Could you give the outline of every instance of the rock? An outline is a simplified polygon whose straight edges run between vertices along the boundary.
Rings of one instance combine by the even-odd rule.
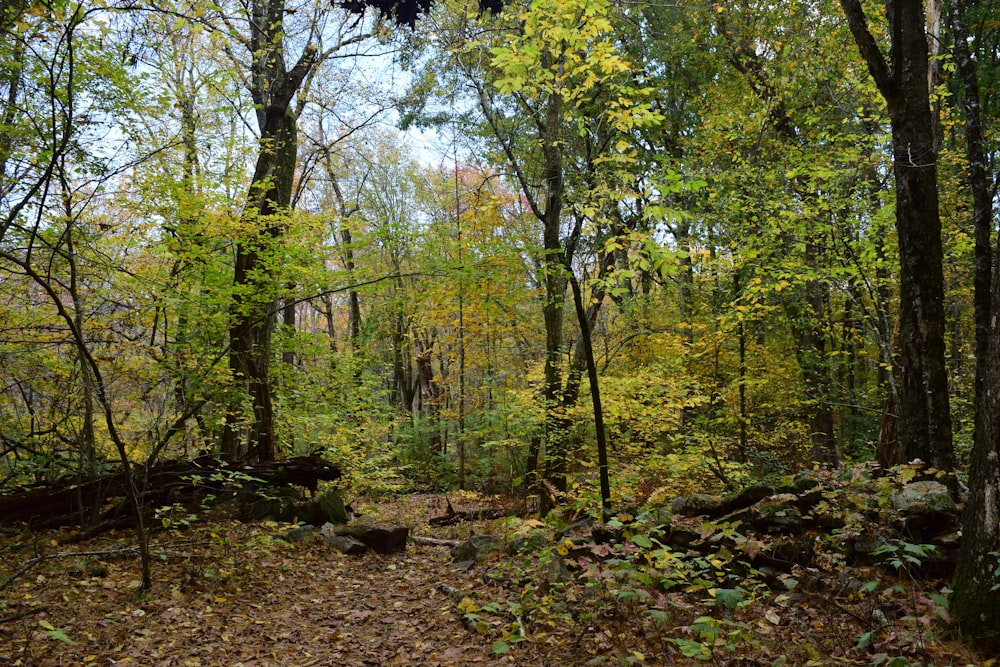
[[[774,567],[787,572],[795,565],[806,567],[811,566],[814,558],[813,544],[808,539],[798,539],[790,537],[779,537],[760,553],[758,557],[760,563]]]
[[[696,532],[682,528],[674,528],[670,533],[665,544],[670,548],[687,550],[702,539],[700,534]]]
[[[323,541],[328,545],[347,555],[360,555],[368,551],[369,547],[362,542],[352,537],[333,534],[333,535],[323,535]]]
[[[564,583],[569,580],[571,575],[563,558],[555,554],[550,561],[542,566],[541,576],[544,583],[548,586]]]
[[[463,543],[452,550],[451,555],[454,562],[471,560],[477,562],[489,555],[493,553],[503,551],[505,547],[504,541],[500,537],[489,535],[480,535],[471,537]]]
[[[677,497],[674,500],[671,507],[673,513],[688,517],[719,514],[723,507],[723,499],[717,496],[706,494],[697,493]]]
[[[751,506],[770,496],[775,493],[775,489],[769,485],[755,484],[746,487],[736,492],[726,496],[723,502],[723,512],[730,512]]]
[[[920,481],[907,484],[892,497],[893,505],[895,509],[908,517],[955,513],[958,508],[947,487],[938,481]]]
[[[333,535],[353,538],[380,554],[389,554],[404,551],[408,534],[408,528],[404,526],[379,526],[363,524],[335,526],[332,530]]]
[[[321,525],[326,523],[345,524],[349,521],[349,515],[344,503],[336,489],[328,489],[321,494],[302,503],[297,503],[295,507],[296,515],[300,521],[317,525]]]
[[[473,560],[467,560],[463,561],[458,561],[452,565],[452,569],[461,572],[466,572],[470,570],[475,566],[476,562]]]
[[[882,536],[865,532],[845,542],[845,553],[850,563],[867,564],[873,562],[874,558],[873,553],[886,542]]]
[[[292,498],[280,496],[278,497],[264,498],[241,505],[239,515],[241,521],[253,521],[265,519],[270,519],[280,522],[291,522],[296,518],[295,504]]]
[[[592,535],[593,541],[597,544],[608,544],[616,542],[619,543],[623,541],[624,530],[624,526],[620,525],[611,525],[604,523],[597,523],[592,528]]]
[[[802,516],[796,504],[797,497],[791,494],[777,495],[761,503],[753,520],[754,526],[769,533],[774,533],[790,531],[794,531],[800,528],[802,524]]]
[[[527,535],[515,535],[512,539],[510,545],[510,551],[515,554],[529,553],[536,551],[541,548],[550,543],[549,537],[540,532],[533,532]]]
[[[296,526],[280,534],[280,537],[288,541],[300,541],[312,534],[316,530],[315,526],[308,524]]]
[[[812,490],[818,486],[820,482],[819,477],[814,471],[800,471],[794,475],[790,486],[792,491],[801,494]]]
[[[744,529],[752,524],[753,520],[753,512],[748,508],[744,508],[728,514],[720,518],[717,523],[728,523],[730,526],[737,527]]]

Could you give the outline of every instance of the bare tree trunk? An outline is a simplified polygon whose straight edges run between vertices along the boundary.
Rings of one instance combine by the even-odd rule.
[[[945,351],[943,254],[937,188],[937,152],[928,81],[928,48],[923,1],[919,0],[895,0],[886,3],[891,41],[890,61],[886,61],[868,27],[868,21],[858,0],[841,0],[849,27],[888,108],[892,131],[896,201],[896,224],[901,265],[900,278],[900,325],[902,349],[901,381],[899,391],[899,429],[905,459],[919,458],[942,470],[950,470],[954,464]]]
[[[1000,472],[1000,325],[991,314],[1000,313],[1000,275],[992,270],[991,233],[994,196],[986,170],[987,161],[980,103],[978,66],[969,48],[970,31],[967,24],[967,12],[977,7],[978,3],[954,0],[948,17],[954,40],[954,57],[964,96],[966,147],[969,170],[967,176],[972,197],[975,234],[975,316],[976,332],[975,429],[974,444],[969,467],[969,496],[963,518],[962,544],[953,584],[952,612],[959,622],[962,634],[987,654],[1000,651],[1000,607],[996,603],[997,572],[1000,567]]]

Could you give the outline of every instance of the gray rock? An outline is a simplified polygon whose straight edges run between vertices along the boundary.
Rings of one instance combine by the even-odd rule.
[[[504,541],[500,537],[489,535],[481,535],[471,537],[463,543],[456,547],[451,552],[451,556],[453,560],[457,562],[470,560],[478,562],[487,556],[493,553],[503,551],[505,547]]]
[[[701,540],[701,536],[696,532],[682,528],[674,528],[670,533],[667,539],[667,546],[676,549],[688,549]]]
[[[380,554],[389,554],[404,551],[408,535],[408,528],[404,526],[380,526],[364,524],[335,526],[332,531],[334,535],[353,538]]]
[[[907,484],[892,497],[893,505],[896,510],[910,517],[916,517],[957,512],[957,506],[948,489],[944,484],[934,481],[920,481]]]
[[[292,498],[286,497],[261,498],[241,506],[239,514],[241,521],[253,521],[265,519],[270,519],[280,522],[291,522],[296,518],[295,504]]]
[[[296,526],[279,535],[287,541],[301,541],[316,531],[315,526],[308,524]]]
[[[563,558],[556,554],[548,563],[542,566],[542,580],[549,585],[553,585],[559,583],[564,583],[570,579],[570,573]]]
[[[772,486],[761,484],[754,484],[726,496],[723,502],[724,507],[724,511],[732,511],[748,507],[774,494],[775,490]]]
[[[334,535],[323,535],[323,539],[324,543],[347,555],[360,555],[370,550],[369,547],[362,542],[352,537],[333,534]]]
[[[813,489],[819,485],[819,476],[813,471],[800,471],[794,475],[791,485],[791,489],[797,493],[804,493]]]
[[[328,489],[321,494],[304,502],[296,504],[295,511],[299,520],[308,523],[319,525],[329,522],[337,524],[344,524],[348,522],[349,516],[344,503],[336,489]]]
[[[706,494],[697,493],[676,497],[671,505],[672,513],[690,517],[695,516],[716,514],[720,512],[723,506],[723,499],[717,496]]]
[[[618,525],[609,525],[605,523],[597,523],[592,528],[592,538],[596,544],[608,544],[616,542],[623,542],[624,526]]]
[[[515,554],[528,553],[536,551],[550,543],[549,537],[541,533],[532,533],[525,536],[517,535],[512,538],[510,545],[510,551]]]
[[[792,495],[776,496],[761,503],[757,509],[753,522],[756,527],[772,533],[798,529],[802,524],[802,516],[795,503],[797,499]]]

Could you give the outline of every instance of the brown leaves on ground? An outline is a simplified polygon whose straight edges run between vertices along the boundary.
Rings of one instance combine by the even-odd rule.
[[[409,545],[405,553],[389,556],[346,557],[317,539],[288,543],[276,539],[277,525],[228,523],[200,526],[179,533],[159,532],[151,545],[155,561],[153,591],[138,594],[138,558],[109,558],[130,536],[121,534],[83,545],[76,552],[50,544],[58,535],[46,534],[47,542],[37,544],[40,535],[5,539],[0,564],[8,575],[37,551],[53,554],[11,585],[0,599],[0,618],[12,616],[22,609],[47,609],[0,626],[0,664],[49,665],[95,664],[100,665],[449,665],[482,663],[490,656],[489,644],[471,636],[454,613],[454,603],[437,585],[443,582],[460,589],[473,588],[475,574],[453,571],[446,549]],[[401,518],[384,509],[380,521],[393,522]],[[395,508],[413,514],[414,499]]]
[[[836,597],[833,591],[803,588],[731,610],[705,605],[705,592],[659,592],[652,586],[650,597],[636,600],[613,593],[629,589],[603,563],[562,576],[531,557],[502,555],[464,571],[453,567],[447,548],[409,544],[405,553],[389,556],[344,556],[314,535],[296,543],[277,539],[283,527],[265,524],[248,525],[218,520],[177,532],[162,531],[154,536],[154,590],[139,594],[138,561],[125,533],[69,548],[53,545],[58,534],[6,536],[0,543],[0,583],[42,552],[48,555],[0,593],[0,619],[20,618],[0,623],[0,665],[428,665],[514,664],[518,665],[701,664],[770,665],[783,656],[787,665],[875,664],[880,648],[903,649],[906,624],[897,621],[872,636],[873,649],[854,650],[858,636],[873,626],[859,613],[871,603]],[[450,539],[502,529],[502,524],[477,522],[431,530],[426,522],[446,507],[442,496],[418,495],[359,504],[369,521],[408,524],[414,533]],[[668,638],[699,640],[696,621],[709,615],[721,620],[719,639],[708,664],[697,659],[697,648]],[[926,664],[966,664],[971,658],[958,646],[921,644]],[[479,499],[465,497],[467,509],[483,506]],[[464,498],[451,496],[458,509]]]

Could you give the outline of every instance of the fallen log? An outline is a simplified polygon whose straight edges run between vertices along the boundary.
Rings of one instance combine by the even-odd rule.
[[[411,535],[410,538],[415,544],[429,546],[442,546],[452,548],[459,546],[462,542],[461,540],[451,539],[445,539],[422,536],[415,535]]]
[[[305,456],[288,459],[250,464],[232,464],[210,457],[200,457],[192,461],[182,460],[165,461],[151,466],[135,466],[133,478],[139,502],[148,509],[179,502],[184,503],[227,491],[240,491],[253,498],[266,488],[285,486],[300,486],[315,492],[320,481],[331,481],[340,478],[340,468],[316,456]],[[116,470],[89,481],[69,480],[59,484],[0,496],[0,524],[26,523],[33,528],[46,528],[112,521],[122,518],[128,480],[122,471]]]
[[[436,526],[445,526],[456,525],[464,521],[485,520],[492,520],[502,518],[508,515],[503,509],[489,508],[465,511],[453,511],[444,515],[432,518],[428,521],[429,525]]]

